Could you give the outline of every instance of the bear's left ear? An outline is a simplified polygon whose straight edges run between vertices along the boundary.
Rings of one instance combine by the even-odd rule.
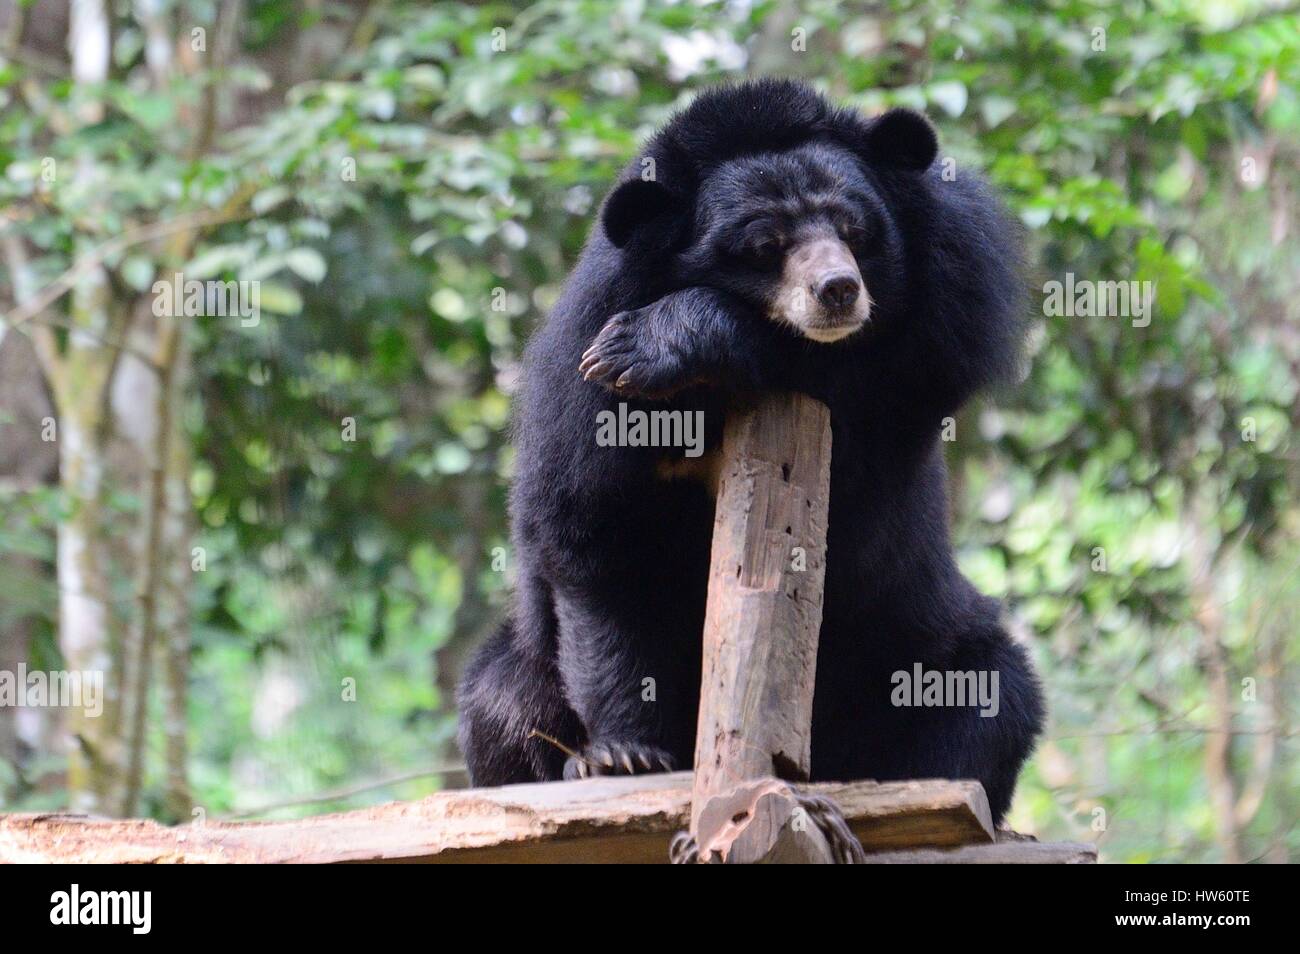
[[[671,241],[680,227],[681,217],[681,200],[658,182],[634,178],[619,185],[609,196],[604,206],[602,220],[606,235],[616,247],[623,248],[636,234],[660,233],[660,238]]]
[[[873,162],[919,172],[927,169],[936,157],[938,150],[937,134],[928,119],[920,113],[906,108],[895,108],[870,121],[865,144],[868,158]]]

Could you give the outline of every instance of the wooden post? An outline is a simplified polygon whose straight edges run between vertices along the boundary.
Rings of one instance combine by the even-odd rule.
[[[831,444],[829,413],[823,404],[800,394],[768,396],[757,408],[727,421],[716,510],[703,646],[703,668],[696,750],[691,829],[703,859],[715,854],[729,861],[790,859],[825,860],[830,856],[815,826],[800,825],[793,790],[771,781],[802,782],[809,778],[812,706],[825,566]],[[802,837],[790,839],[792,828]]]

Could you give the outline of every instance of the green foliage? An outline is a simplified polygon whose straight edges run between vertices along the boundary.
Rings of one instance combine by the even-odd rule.
[[[1300,109],[1300,17],[1249,2],[912,3],[676,4],[546,0],[533,4],[376,4],[371,37],[307,80],[280,91],[273,52],[308,28],[365,36],[328,6],[309,24],[278,2],[250,4],[239,65],[148,92],[137,26],[125,27],[101,122],[76,128],[68,121],[87,91],[9,59],[0,64],[0,205],[41,210],[23,222],[41,282],[51,281],[78,253],[145,223],[234,206],[239,212],[185,263],[157,242],[109,256],[115,288],[139,294],[168,274],[262,281],[260,322],[202,317],[193,326],[194,382],[185,417],[198,462],[190,480],[209,568],[194,577],[193,779],[200,803],[221,812],[423,767],[451,731],[450,666],[501,614],[507,580],[490,566],[492,548],[504,544],[509,400],[524,340],[554,299],[607,185],[641,140],[696,88],[749,70],[800,75],[864,110],[904,104],[929,111],[957,175],[979,168],[1004,192],[1029,234],[1034,295],[1025,381],[961,419],[952,453],[962,565],[984,590],[1003,597],[1045,672],[1053,729],[1025,782],[1012,822],[1046,836],[1097,840],[1113,860],[1212,860],[1220,838],[1201,769],[1207,692],[1197,620],[1216,606],[1233,677],[1268,681],[1277,707],[1234,700],[1239,731],[1289,724],[1298,626],[1295,426],[1300,418],[1295,176]],[[1154,281],[1158,290],[1152,321],[1043,316],[1041,285],[1068,272],[1096,281]],[[1300,773],[1292,734],[1278,738],[1263,804],[1244,828],[1248,853],[1300,848],[1293,795]],[[0,547],[50,559],[51,503],[47,492],[0,496]],[[186,122],[211,83],[230,101],[282,93],[282,105],[222,127],[211,150],[192,154]],[[1245,734],[1230,754],[1243,780],[1259,770]],[[420,785],[378,790],[369,797],[417,795]],[[339,701],[347,678],[356,679],[357,702]]]

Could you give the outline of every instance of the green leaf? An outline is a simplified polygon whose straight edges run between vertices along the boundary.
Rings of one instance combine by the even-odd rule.
[[[290,250],[285,256],[285,264],[297,275],[307,281],[318,284],[325,276],[327,267],[324,257],[316,250],[307,246]]]
[[[212,246],[189,261],[183,270],[185,279],[205,279],[217,276],[228,270],[237,270],[250,259],[249,248],[241,244]]]
[[[1016,105],[1013,99],[994,95],[981,98],[979,106],[982,118],[988,127],[993,128],[999,125],[1016,111]]]
[[[259,215],[264,214],[292,197],[292,193],[287,187],[278,185],[263,190],[254,195],[250,202],[251,209]]]
[[[297,315],[302,311],[303,301],[298,291],[290,286],[270,281],[261,281],[260,286],[260,304],[262,309],[272,313],[286,315]]]
[[[965,109],[968,101],[968,92],[966,86],[959,81],[947,81],[929,85],[927,92],[929,101],[936,104],[950,116],[955,117],[961,116]]]
[[[119,268],[119,272],[127,285],[138,292],[142,292],[150,288],[155,274],[155,267],[153,261],[144,255],[130,255],[125,258]]]

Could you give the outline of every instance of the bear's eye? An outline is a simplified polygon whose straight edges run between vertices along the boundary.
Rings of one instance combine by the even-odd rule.
[[[865,244],[868,238],[868,230],[860,224],[853,222],[843,222],[837,226],[837,233],[840,239],[851,247],[860,248]]]
[[[754,239],[746,243],[743,252],[745,258],[758,267],[765,268],[776,267],[785,251],[785,239],[779,235],[769,234]]]

